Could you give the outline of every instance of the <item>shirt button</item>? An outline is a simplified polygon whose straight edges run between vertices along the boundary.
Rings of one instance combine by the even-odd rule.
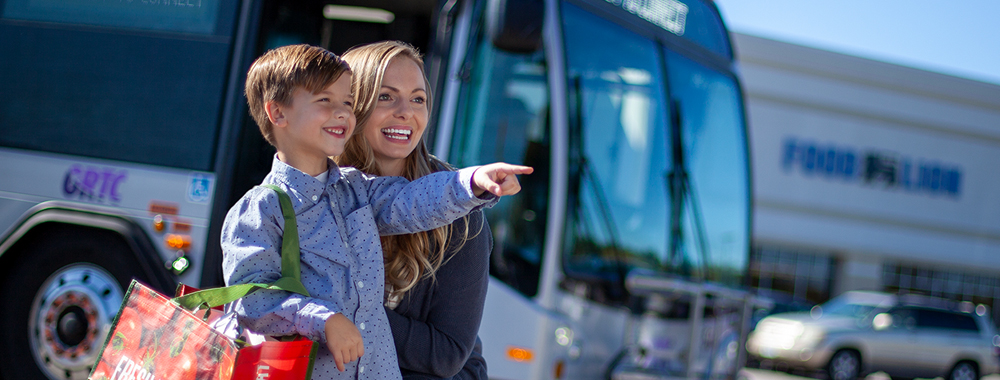
[[[359,373],[363,373],[364,371],[364,366],[360,366],[359,369]]]
[[[364,283],[362,281],[358,281],[357,284],[358,288],[362,288],[364,287]]]
[[[361,330],[365,330],[365,325],[362,321],[362,323],[360,323],[359,327]]]
[[[314,201],[317,201],[318,200],[318,196],[314,195],[311,199]]]

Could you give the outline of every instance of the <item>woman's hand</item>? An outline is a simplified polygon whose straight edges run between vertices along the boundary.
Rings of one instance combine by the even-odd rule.
[[[502,163],[494,163],[479,167],[473,174],[472,181],[472,188],[477,198],[487,191],[497,196],[513,195],[519,192],[521,188],[516,176],[518,174],[529,174],[533,172],[532,167]]]
[[[364,354],[364,346],[362,338],[358,329],[350,320],[341,313],[337,313],[326,320],[324,328],[326,333],[327,345],[334,357],[337,368],[342,372],[345,371],[345,364],[358,359]]]

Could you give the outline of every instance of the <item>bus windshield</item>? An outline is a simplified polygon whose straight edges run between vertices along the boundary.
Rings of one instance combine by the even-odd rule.
[[[750,196],[745,127],[739,91],[734,78],[708,68],[673,51],[665,50],[672,103],[674,107],[674,128],[679,128],[681,141],[672,144],[683,157],[687,180],[687,202],[673,202],[683,208],[680,221],[683,241],[677,243],[682,254],[675,255],[675,262],[681,259],[681,266],[674,265],[673,269],[682,274],[735,286],[742,285],[748,267]],[[700,276],[697,270],[705,272]],[[690,273],[686,268],[694,268]]]
[[[569,188],[564,265],[568,276],[618,282],[631,268],[642,268],[733,285],[741,285],[747,268],[749,192],[744,128],[738,90],[733,77],[707,68],[647,38],[567,3],[563,8],[570,114]]]

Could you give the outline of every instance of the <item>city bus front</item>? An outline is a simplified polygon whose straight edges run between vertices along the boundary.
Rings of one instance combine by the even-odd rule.
[[[725,28],[713,3],[693,0],[625,1],[551,1],[532,9],[533,1],[506,1],[506,7],[481,4],[464,6],[455,20],[449,63],[444,77],[434,151],[458,167],[500,161],[535,166],[535,173],[521,178],[523,191],[486,212],[495,241],[486,310],[480,331],[492,378],[636,378],[732,376],[741,357],[748,295],[743,290],[748,264],[750,220],[750,182],[746,130],[741,90],[733,70],[733,56]]]

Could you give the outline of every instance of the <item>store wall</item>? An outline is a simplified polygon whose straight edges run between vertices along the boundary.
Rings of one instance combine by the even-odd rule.
[[[786,246],[801,247],[835,259],[832,294],[854,289],[880,289],[886,287],[886,262],[1000,275],[1000,86],[735,33],[734,42],[747,101],[754,187],[754,244],[758,246]]]

